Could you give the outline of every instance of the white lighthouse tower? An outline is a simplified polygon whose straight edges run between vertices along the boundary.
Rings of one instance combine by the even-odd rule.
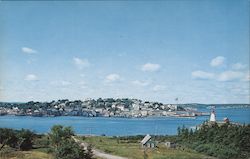
[[[210,117],[210,122],[216,122],[215,112],[214,108],[211,112]]]

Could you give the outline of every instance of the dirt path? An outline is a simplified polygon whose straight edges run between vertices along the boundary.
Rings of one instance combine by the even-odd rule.
[[[95,156],[100,157],[104,159],[128,159],[128,158],[117,156],[105,153],[95,149],[93,149],[93,152]]]
[[[109,154],[93,148],[92,150],[94,155],[97,157],[99,157],[105,159],[127,159],[129,158],[123,157],[122,157],[114,155]],[[88,145],[88,144],[85,143],[77,139],[73,136],[72,138],[76,141],[75,142],[79,143],[80,145],[84,147],[84,149],[86,149]]]

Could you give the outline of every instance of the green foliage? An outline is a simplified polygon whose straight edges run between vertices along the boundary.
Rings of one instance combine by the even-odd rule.
[[[0,143],[3,145],[0,147],[0,151],[5,145],[11,146],[10,147],[14,148],[17,144],[18,139],[16,135],[16,131],[12,129],[4,128],[0,128]]]
[[[35,138],[35,134],[32,131],[24,129],[20,130],[16,130],[5,128],[0,128],[0,143],[3,145],[0,148],[0,150],[6,145],[10,146],[8,147],[16,148],[22,150],[28,150],[32,149],[33,143],[33,139]]]
[[[132,137],[128,136],[129,137],[108,137],[94,136],[92,137],[86,137],[85,141],[84,142],[93,144],[96,148],[104,152],[115,155],[120,156],[122,156],[131,159],[143,159],[144,157],[144,152],[140,145],[140,141],[134,142],[124,142],[126,141],[119,138],[126,138],[131,141]],[[166,147],[163,143],[159,143],[157,148],[155,149],[147,149],[146,152],[148,159],[201,159],[210,158],[202,154],[196,152],[190,149],[180,150],[182,149],[170,149]],[[161,139],[165,138],[167,136],[162,136]],[[157,135],[157,141],[160,141],[158,140],[158,136]],[[116,141],[120,140],[119,142]],[[99,141],[101,140],[102,142]]]
[[[89,147],[88,146],[86,154],[84,148],[71,137],[74,136],[74,132],[72,128],[70,127],[64,127],[61,125],[56,125],[51,128],[51,132],[49,134],[49,138],[50,142],[54,149],[54,152],[56,159],[92,159],[93,157],[92,147]]]
[[[84,149],[83,149],[79,146],[72,140],[63,140],[62,142],[61,140],[61,144],[60,146],[55,153],[56,159],[87,159],[85,154]],[[88,159],[90,159],[89,157]]]
[[[22,129],[22,130],[18,132],[20,133],[17,133],[18,142],[18,146],[20,150],[28,150],[32,149],[33,141],[34,136],[35,138],[35,134],[29,130]]]
[[[177,140],[188,147],[192,148],[197,151],[200,152],[223,159],[229,159],[246,158],[250,157],[250,125],[238,125],[227,123],[218,125],[217,123],[204,123],[200,128],[193,131],[188,129],[184,127],[182,129],[178,128],[178,138]]]
[[[50,141],[49,136],[47,135],[39,135],[34,142],[35,147],[38,148],[45,148],[49,147]]]
[[[54,125],[51,129],[51,133],[49,133],[49,137],[52,145],[56,147],[56,148],[60,145],[61,141],[65,140],[69,140],[71,137],[72,136],[74,135],[74,132],[71,127],[64,127],[61,125]]]

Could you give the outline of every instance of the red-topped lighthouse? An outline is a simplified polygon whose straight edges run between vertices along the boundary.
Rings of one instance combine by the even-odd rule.
[[[215,110],[213,108],[210,115],[210,122],[216,122]]]

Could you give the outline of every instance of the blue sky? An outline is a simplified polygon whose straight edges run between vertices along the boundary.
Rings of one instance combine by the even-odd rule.
[[[0,101],[13,101],[20,102],[33,100],[38,101],[48,101],[60,99],[80,99],[105,97],[124,98],[136,98],[167,103],[175,103],[174,98],[179,97],[179,103],[250,103],[249,98],[249,0],[235,0],[205,1],[188,0],[186,1],[139,1],[135,2],[129,1],[100,1],[46,2],[18,1],[10,2],[0,1],[0,18],[1,22],[0,55]]]

